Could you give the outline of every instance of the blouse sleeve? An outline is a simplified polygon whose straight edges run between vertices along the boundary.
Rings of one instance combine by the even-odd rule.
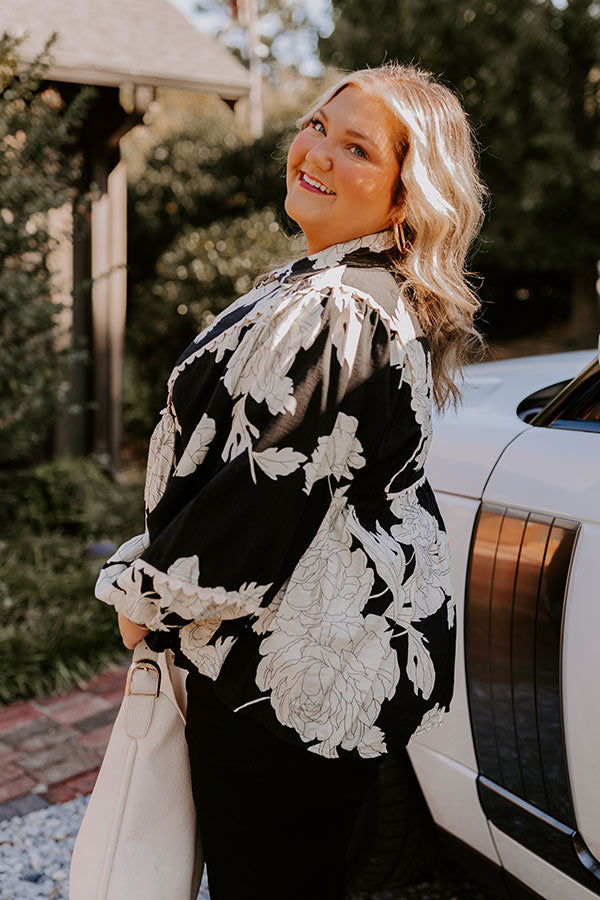
[[[227,392],[228,412],[218,426],[211,416],[211,403],[193,426],[183,430],[184,444],[158,505],[178,509],[174,516],[150,516],[145,535],[134,538],[104,564],[96,586],[96,598],[110,604],[134,622],[159,632],[205,618],[223,620],[252,615],[270,602],[305,551],[326,514],[335,490],[346,485],[376,456],[395,404],[402,365],[398,360],[390,362],[390,326],[374,303],[370,306],[359,295],[340,286],[319,289],[310,286],[284,297],[278,307],[248,328],[230,356],[219,386]],[[208,467],[208,452],[218,456],[218,464]]]

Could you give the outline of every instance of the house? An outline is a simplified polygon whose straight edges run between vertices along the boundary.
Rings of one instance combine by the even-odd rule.
[[[126,307],[127,221],[127,187],[125,166],[120,154],[119,141],[130,129],[141,123],[158,86],[214,93],[231,105],[249,93],[249,72],[225,47],[200,32],[166,0],[0,0],[0,26],[3,31],[26,36],[19,53],[25,62],[34,58],[54,31],[59,35],[52,49],[53,64],[46,78],[67,100],[83,85],[96,85],[98,96],[80,140],[87,184],[96,183],[100,194],[93,200],[89,234],[79,235],[70,208],[54,210],[50,225],[59,240],[52,262],[56,299],[67,305],[68,325],[74,336],[86,336],[92,351],[92,371],[81,366],[74,374],[70,401],[79,411],[61,421],[55,435],[55,452],[95,453],[114,474],[120,469],[122,368]],[[89,289],[73,291],[73,285],[90,285]]]

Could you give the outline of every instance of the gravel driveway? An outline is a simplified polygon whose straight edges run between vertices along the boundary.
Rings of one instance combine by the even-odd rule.
[[[0,899],[5,900],[68,900],[68,882],[69,862],[78,828],[89,799],[89,795],[0,822]],[[444,862],[431,880],[406,888],[374,894],[353,894],[348,900],[490,900],[490,894],[475,882],[468,880],[448,862]],[[205,875],[197,900],[210,900]]]

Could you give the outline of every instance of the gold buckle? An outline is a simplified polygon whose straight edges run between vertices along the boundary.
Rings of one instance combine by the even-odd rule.
[[[155,661],[148,659],[140,659],[130,664],[127,674],[124,693],[125,696],[149,696],[158,697],[160,691],[161,675],[160,667]],[[138,669],[149,671],[153,671],[157,677],[156,692],[144,692],[131,690],[131,682],[133,674]]]

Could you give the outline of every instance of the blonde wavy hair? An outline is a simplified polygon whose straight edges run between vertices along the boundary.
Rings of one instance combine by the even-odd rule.
[[[389,63],[381,67],[350,72],[324,93],[297,123],[300,129],[306,127],[316,112],[347,86],[355,86],[381,101],[392,114],[399,131],[393,138],[399,166],[399,177],[392,198],[397,246],[390,251],[390,263],[397,274],[402,301],[413,310],[430,345],[434,402],[439,411],[449,404],[456,408],[462,397],[455,378],[465,364],[483,356],[488,345],[472,322],[481,303],[469,281],[471,274],[466,268],[467,254],[483,223],[488,192],[478,175],[476,140],[459,99],[450,89],[437,81],[431,73],[411,65]]]

